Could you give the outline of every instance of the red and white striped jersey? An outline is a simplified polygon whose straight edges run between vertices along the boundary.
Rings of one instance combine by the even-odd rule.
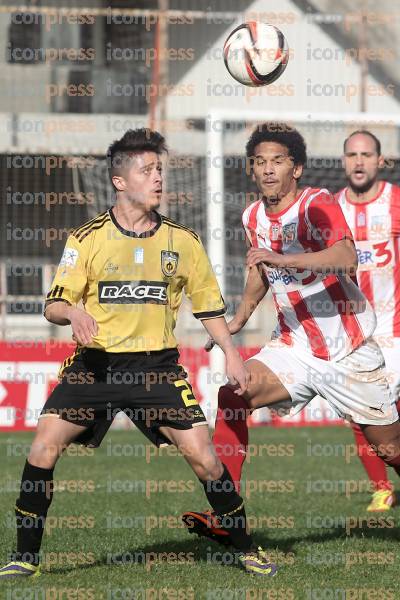
[[[354,238],[357,250],[359,263],[357,275],[359,286],[375,310],[377,317],[377,325],[374,335],[379,336],[400,337],[400,257],[399,253],[400,233],[400,188],[388,182],[382,182],[377,196],[368,202],[362,203],[355,203],[350,200],[346,188],[340,191],[336,197],[343,211]]]
[[[307,350],[320,359],[337,361],[350,353],[364,342],[373,333],[376,323],[374,311],[359,288],[355,279],[345,275],[313,273],[309,270],[281,269],[268,267],[263,265],[273,296],[277,312],[278,326],[275,334],[283,343],[298,347],[299,351]],[[320,251],[345,238],[353,239],[339,204],[327,189],[313,189],[308,187],[301,192],[290,206],[278,213],[267,214],[263,200],[252,203],[243,213],[243,224],[252,246],[287,254]]]

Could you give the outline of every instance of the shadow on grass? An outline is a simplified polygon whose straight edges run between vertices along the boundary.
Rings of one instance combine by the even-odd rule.
[[[102,566],[116,567],[130,565],[140,566],[147,571],[151,570],[153,566],[163,564],[179,566],[185,564],[206,563],[210,565],[233,566],[238,563],[232,558],[232,551],[227,547],[206,539],[193,536],[187,540],[177,541],[156,541],[143,547],[129,548],[121,552],[108,553],[92,563],[52,569],[43,573],[59,574]],[[268,550],[282,553],[283,557],[289,553],[296,555],[296,545],[304,542],[317,544],[342,539],[366,539],[392,541],[399,541],[400,533],[397,527],[383,529],[371,528],[366,523],[361,527],[351,531],[351,535],[347,535],[345,528],[327,529],[322,532],[293,536],[279,540],[269,539],[263,533],[258,531],[254,533],[254,540],[256,544]]]

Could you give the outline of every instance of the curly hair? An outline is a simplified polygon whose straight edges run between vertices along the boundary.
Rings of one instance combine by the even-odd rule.
[[[165,139],[159,132],[144,128],[140,128],[134,130],[130,129],[126,131],[122,138],[113,142],[109,147],[107,151],[107,161],[110,178],[120,173],[120,169],[130,165],[133,156],[145,152],[153,152],[157,154],[161,154],[167,150]]]
[[[263,142],[272,142],[280,144],[284,146],[288,149],[290,155],[293,159],[295,165],[303,165],[307,162],[306,145],[303,137],[296,129],[285,123],[270,122],[259,125],[252,133],[246,145],[246,154],[249,158],[254,157],[255,149],[257,145]]]

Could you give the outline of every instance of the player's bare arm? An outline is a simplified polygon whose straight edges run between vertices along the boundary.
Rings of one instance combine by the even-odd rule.
[[[265,249],[257,248],[252,248],[248,251],[247,258],[247,265],[250,269],[255,271],[252,267],[264,263],[270,266],[280,268],[305,269],[309,270],[315,273],[342,273],[355,274],[358,264],[357,255],[353,241],[348,239],[342,239],[331,246],[318,252],[313,252],[290,254],[282,254]]]
[[[228,325],[231,334],[236,333],[244,327],[258,305],[268,292],[269,284],[262,276],[259,269],[250,269],[247,278],[242,298],[235,315]]]
[[[235,392],[242,395],[246,391],[249,379],[249,375],[237,350],[233,344],[232,338],[224,317],[202,320],[203,324],[210,336],[222,349],[226,357],[226,369],[228,380],[231,385],[239,386]]]
[[[249,271],[243,294],[241,301],[233,318],[227,323],[230,334],[233,335],[239,332],[244,327],[258,305],[265,296],[269,288],[269,284],[262,276],[258,269],[251,269]],[[210,351],[215,346],[215,341],[210,337],[205,346],[206,351]]]
[[[65,302],[55,302],[47,305],[45,312],[45,316],[47,320],[57,325],[71,325],[73,335],[73,339],[81,345],[86,345],[91,343],[93,338],[98,333],[98,327],[95,319],[84,310],[73,306]]]

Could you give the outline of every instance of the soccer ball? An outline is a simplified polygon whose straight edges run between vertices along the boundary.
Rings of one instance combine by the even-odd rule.
[[[282,74],[286,67],[289,56],[289,49],[283,33],[273,25],[253,21],[249,21],[240,25],[231,32],[225,42],[223,49],[225,66],[233,78],[244,85],[256,87],[270,84]]]

